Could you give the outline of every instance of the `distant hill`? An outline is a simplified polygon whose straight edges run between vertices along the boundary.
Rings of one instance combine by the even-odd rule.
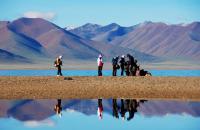
[[[80,27],[70,30],[69,31],[81,37],[92,40],[101,42],[110,43],[116,38],[123,36],[128,33],[134,29],[134,26],[130,27],[123,27],[115,23],[111,23],[111,24],[105,26],[101,26],[96,24],[92,24],[88,23]]]
[[[178,58],[186,60],[188,59],[199,60],[200,58],[200,23],[196,22],[186,25],[168,25],[164,23],[145,22],[144,23],[129,27],[122,27],[116,24],[112,24],[104,26],[99,26],[93,30],[88,29],[88,26],[83,26],[74,29],[69,31],[75,34],[88,39],[100,42],[104,42],[109,44],[123,46],[121,47],[137,50],[144,53],[151,55],[168,58],[174,58],[174,59]],[[92,25],[89,26],[91,28]]]
[[[0,49],[0,62],[1,64],[6,63],[13,63],[11,62],[20,63],[31,63],[31,61],[24,57],[17,55],[14,54],[4,50]]]

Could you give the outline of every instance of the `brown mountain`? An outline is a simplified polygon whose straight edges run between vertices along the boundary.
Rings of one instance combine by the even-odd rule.
[[[13,61],[11,60],[12,58],[14,59],[21,57],[21,58],[23,57],[28,59],[31,60],[39,59],[47,56],[45,48],[41,47],[43,46],[35,40],[31,38],[24,35],[20,34],[14,32],[8,28],[9,23],[0,28],[0,49],[5,51],[3,52],[5,53],[1,53],[1,57],[7,55],[6,59],[11,58],[11,59],[8,60]]]
[[[130,53],[136,55],[136,56],[139,60],[150,61],[154,61],[158,59],[158,58],[135,50],[121,47],[117,45],[109,45],[103,42],[97,42],[80,37],[50,22],[43,19],[38,18],[32,19],[34,18],[21,18],[9,23],[6,28],[9,32],[19,36],[34,41],[38,43],[38,45],[34,44],[33,46],[37,46],[40,45],[47,53],[50,58],[54,58],[59,55],[63,55],[65,59],[78,60],[94,60],[101,52],[105,57],[105,59],[109,60],[114,56]],[[8,37],[13,40],[13,36],[9,35]],[[105,28],[101,30],[107,30],[110,28],[106,29]],[[19,42],[21,42],[20,39]]]
[[[157,56],[171,57],[175,58],[178,57],[192,59],[200,59],[200,39],[199,41],[200,35],[199,36],[200,28],[200,23],[196,22],[198,23],[193,23],[186,26],[176,25],[167,25],[163,23],[150,23],[139,27],[135,29],[124,37],[122,42],[118,45],[125,47],[132,48],[136,48],[140,51],[149,54]]]
[[[186,60],[188,59],[192,60],[200,59],[200,24],[199,22],[195,22],[191,24],[185,25],[169,25],[162,23],[158,23],[147,22],[130,27],[122,27],[116,24],[113,24],[105,26],[99,26],[90,32],[87,28],[89,26],[82,26],[69,31],[73,33],[85,38],[88,38],[95,41],[108,43],[110,44],[122,46],[122,47],[137,50],[141,52],[156,56],[163,57],[170,59],[175,59],[177,58]],[[86,35],[81,32],[87,32],[87,34],[93,34],[90,36]]]

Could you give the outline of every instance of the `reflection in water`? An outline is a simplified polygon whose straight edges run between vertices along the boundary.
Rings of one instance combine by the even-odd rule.
[[[148,100],[141,100],[137,101],[136,99],[121,99],[121,107],[118,106],[117,99],[113,99],[112,101],[113,105],[113,117],[118,118],[119,118],[119,112],[122,118],[122,120],[125,120],[126,118],[125,116],[127,111],[129,114],[128,118],[127,119],[128,121],[134,118],[134,114],[137,112],[137,108],[138,108],[140,103],[143,103]]]
[[[113,104],[113,116],[117,118],[119,118],[118,112],[118,108],[119,108],[117,104],[117,99],[114,99],[112,100]]]
[[[21,121],[36,120],[43,120],[48,118],[54,115],[62,116],[62,114],[71,111],[82,113],[85,115],[96,115],[97,113],[99,119],[103,119],[103,114],[113,115],[114,118],[119,119],[125,120],[129,121],[135,118],[136,113],[144,115],[146,117],[164,116],[170,114],[182,115],[185,114],[195,117],[200,117],[200,102],[194,102],[172,101],[159,101],[130,99],[110,99],[106,100],[102,99],[95,100],[64,100],[58,99],[56,100],[0,100],[0,118],[5,118],[12,117],[16,119]]]
[[[98,99],[98,107],[97,114],[100,120],[101,119],[103,118],[103,108],[102,99]]]
[[[62,115],[61,111],[62,111],[61,99],[57,99],[57,103],[54,108],[54,112],[55,111],[57,115],[59,115],[60,118]]]
[[[196,130],[200,130],[200,102],[169,101],[159,101],[131,99],[110,99],[106,100],[102,99],[84,100],[64,100],[58,99],[56,100],[0,100],[0,130],[14,129],[15,130],[23,130],[32,129],[33,127],[37,130],[46,130],[44,129],[52,130],[57,129],[61,130],[70,129],[85,129],[90,130],[97,129],[95,130],[110,129],[114,130],[129,129],[159,129],[166,130],[170,129],[183,130],[183,128],[187,129]],[[57,117],[62,115],[62,119]],[[126,123],[122,121],[120,120],[126,120]],[[98,118],[104,120],[99,121]],[[99,114],[97,119],[96,114]],[[175,125],[168,125],[173,123]]]

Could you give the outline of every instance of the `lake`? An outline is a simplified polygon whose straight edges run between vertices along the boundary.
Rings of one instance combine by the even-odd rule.
[[[0,70],[0,76],[52,76],[56,75],[56,70]],[[152,74],[154,76],[200,76],[200,70],[149,70]],[[96,76],[97,74],[97,70],[63,70],[62,72],[64,76]],[[103,73],[104,76],[110,76],[112,75],[112,71],[110,70],[104,70]],[[120,73],[120,71],[118,71],[118,76]]]

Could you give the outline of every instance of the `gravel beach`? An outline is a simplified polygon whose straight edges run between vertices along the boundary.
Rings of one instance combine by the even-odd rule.
[[[30,77],[14,76],[10,77],[6,76],[2,76],[0,79],[0,98],[3,99],[56,99],[60,98],[65,99],[81,99],[114,98],[129,98],[150,99],[154,99],[191,100],[200,100],[200,77],[99,77],[95,76],[85,77],[52,77],[54,76],[46,77]]]

